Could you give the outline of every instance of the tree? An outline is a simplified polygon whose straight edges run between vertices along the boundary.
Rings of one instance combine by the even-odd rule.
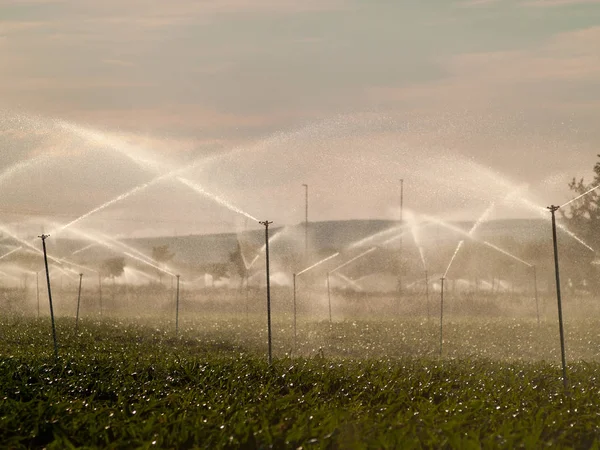
[[[152,248],[152,259],[158,263],[161,268],[167,263],[172,260],[175,254],[170,252],[168,245],[157,246]],[[158,272],[159,279],[159,283],[162,283],[162,270],[159,269]]]
[[[594,249],[600,249],[600,189],[590,192],[569,205],[569,211],[559,210],[562,218],[569,229]],[[600,291],[600,284],[596,281],[598,277],[597,270],[597,264],[592,264],[597,258],[596,252],[591,252],[581,246],[576,249],[568,249],[569,260],[577,260],[578,264],[579,281],[595,291]],[[583,178],[578,179],[573,178],[568,186],[577,196],[584,194],[600,184],[600,161],[594,165],[594,177],[591,183],[586,183]]]
[[[123,257],[117,257],[106,259],[102,264],[100,270],[101,275],[105,278],[114,278],[118,277],[124,273],[125,262]]]

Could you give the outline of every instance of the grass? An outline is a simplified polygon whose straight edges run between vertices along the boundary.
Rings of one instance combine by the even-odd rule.
[[[448,320],[444,359],[437,359],[437,324],[432,320],[347,321],[338,323],[301,322],[299,348],[294,352],[288,320],[275,320],[275,362],[270,368],[265,361],[266,335],[262,321],[231,320],[221,316],[187,319],[176,339],[171,324],[134,320],[83,320],[76,335],[73,319],[58,319],[59,359],[54,361],[48,320],[9,315],[0,322],[0,440],[6,448],[300,448],[538,448],[542,447],[597,448],[600,439],[599,322],[587,318],[567,328],[567,355],[569,359],[570,394],[562,392],[556,324],[512,319]]]

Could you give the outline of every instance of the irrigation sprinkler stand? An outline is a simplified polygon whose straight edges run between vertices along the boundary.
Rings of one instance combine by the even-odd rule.
[[[265,244],[266,266],[266,273],[267,295],[267,311],[268,333],[268,362],[270,366],[272,363],[272,339],[271,316],[271,310],[270,287],[270,275],[269,252],[269,232],[268,234],[269,225],[273,222],[265,220],[258,223],[265,226]]]
[[[444,282],[445,278],[443,277],[439,280],[441,280],[441,287],[440,308],[440,345],[439,356],[442,357],[443,353],[443,318],[444,296]]]
[[[103,304],[102,299],[102,277],[100,272],[98,273],[99,291],[99,303],[100,313],[100,317],[102,317]]]
[[[294,344],[294,350],[298,349],[297,348],[297,312],[296,291],[297,293],[296,286],[296,273],[294,273],[293,276],[293,322]]]
[[[177,282],[176,287],[176,336],[178,336],[179,320],[179,308],[180,288],[180,275],[176,275]]]
[[[308,252],[308,185],[306,184],[301,185],[305,188],[305,226],[304,224],[305,232],[305,258],[307,258]]]
[[[330,272],[327,272],[327,286],[328,298],[329,318],[330,326],[332,323],[332,314],[331,303],[330,284]]]
[[[540,318],[539,305],[538,292],[537,277],[537,273],[536,266],[534,265],[532,266],[533,270],[534,291],[536,306],[537,321],[538,327],[540,324]]]
[[[402,234],[400,234],[399,249],[399,268],[398,283],[397,287],[398,291],[398,310],[400,307],[400,298],[403,292],[402,280],[403,270],[403,239]],[[404,180],[400,178],[400,225],[403,226],[403,188]]]
[[[37,309],[37,314],[38,320],[40,317],[40,301],[39,282],[39,273],[40,272],[36,271],[36,289]]]
[[[556,223],[555,212],[561,207],[552,205],[547,208],[551,213],[554,255],[555,271],[556,281],[557,303],[558,311],[559,329],[561,349],[561,358],[562,366],[563,384],[566,391],[568,388],[568,383],[566,367],[565,345],[564,340],[564,332],[562,310],[559,268],[558,251],[556,227]]]
[[[426,300],[426,306],[427,320],[431,319],[430,318],[430,314],[429,295],[429,289],[428,276],[428,272],[429,271],[425,270],[425,280]]]
[[[45,241],[50,235],[41,234],[43,235],[38,236],[42,240],[44,259],[48,291],[49,302],[51,318],[54,350],[55,361],[58,359],[58,351],[56,330],[51,290],[51,285],[48,265],[46,244]]]
[[[78,296],[77,305],[76,320],[75,331],[77,334],[80,312],[80,303],[81,297],[82,281],[83,273],[79,273],[79,283]]]
[[[250,319],[249,318],[249,277],[246,273],[246,300],[245,304],[246,320]]]

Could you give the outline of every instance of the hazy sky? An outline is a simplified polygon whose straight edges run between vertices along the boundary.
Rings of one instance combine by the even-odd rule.
[[[39,222],[38,214],[64,223],[168,171],[211,155],[210,161],[176,174],[257,217],[287,224],[303,221],[304,182],[309,184],[311,220],[397,217],[400,179],[405,179],[405,207],[450,218],[475,217],[494,200],[499,204],[497,217],[532,215],[513,201],[500,205],[507,195],[526,195],[542,206],[571,198],[565,183],[573,176],[590,176],[600,140],[600,0],[474,0],[470,1],[282,0],[0,0],[0,170],[10,170],[0,176],[0,212],[5,220]],[[167,177],[89,217],[82,224],[128,235],[225,231],[243,228],[245,216],[194,192],[177,177]]]

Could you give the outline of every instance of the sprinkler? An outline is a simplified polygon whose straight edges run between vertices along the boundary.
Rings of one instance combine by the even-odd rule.
[[[179,308],[180,288],[180,275],[176,275],[177,282],[176,285],[176,336],[178,335],[179,321]]]
[[[271,315],[271,310],[270,287],[270,275],[269,252],[269,232],[268,234],[269,225],[274,222],[265,220],[258,223],[265,226],[265,244],[266,266],[267,299],[267,311],[268,333],[268,362],[270,366],[272,363],[272,338]]]
[[[561,350],[561,358],[562,366],[563,384],[566,391],[568,388],[568,383],[566,367],[565,345],[564,340],[564,332],[562,310],[560,281],[558,251],[556,227],[556,223],[555,212],[561,207],[552,205],[547,208],[551,213],[554,256],[556,282],[557,302],[559,326],[559,330]]]
[[[49,235],[41,234],[43,235],[37,236],[42,240],[44,260],[46,275],[48,291],[49,302],[51,318],[54,349],[55,360],[59,359],[58,358],[58,349],[57,342],[55,321],[53,307],[50,278],[48,264],[46,244],[45,242]]]
[[[296,273],[294,273],[293,276],[293,321],[294,343],[294,350],[296,350],[297,346],[297,310],[296,291],[297,293],[296,284]]]
[[[330,325],[332,322],[332,316],[331,303],[330,284],[330,274],[328,271],[327,276],[327,285],[328,299],[329,319]]]
[[[305,238],[305,258],[307,257],[308,253],[308,185],[306,184],[302,184],[302,185],[305,189],[305,220],[304,224]]]
[[[79,283],[78,296],[77,305],[76,320],[75,331],[77,334],[80,312],[80,303],[81,297],[82,281],[83,273],[79,273]]]
[[[36,289],[37,309],[37,316],[39,320],[40,314],[40,300],[39,281],[39,272],[36,271]]]
[[[441,359],[443,352],[443,317],[444,295],[444,282],[445,278],[443,277],[439,280],[441,280],[441,284],[440,311],[440,338],[439,355]]]
[[[537,324],[540,325],[540,320],[539,305],[538,294],[537,273],[536,267],[534,264],[532,267],[533,271],[534,291],[535,300],[536,304]]]
[[[98,282],[99,302],[99,309],[100,317],[102,317],[103,304],[102,293],[102,277],[100,272],[98,272]]]
[[[428,272],[429,271],[425,270],[425,286],[426,300],[426,304],[427,320],[431,319],[430,318],[430,314],[429,295],[429,289]]]

